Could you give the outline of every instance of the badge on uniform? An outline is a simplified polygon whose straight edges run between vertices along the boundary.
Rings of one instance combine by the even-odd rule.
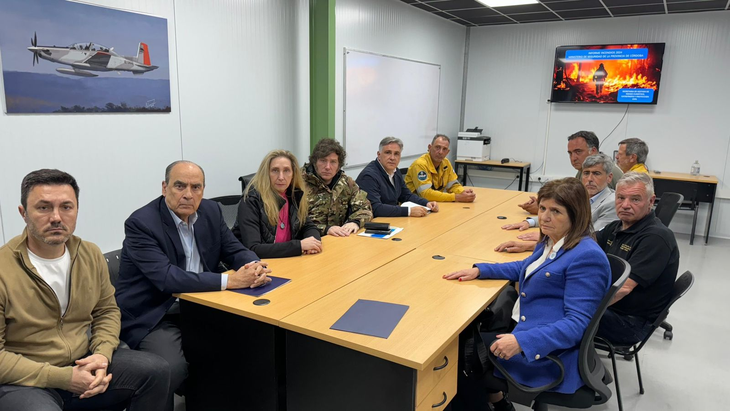
[[[419,171],[417,175],[418,180],[421,181],[426,181],[427,177],[427,175],[425,171]]]

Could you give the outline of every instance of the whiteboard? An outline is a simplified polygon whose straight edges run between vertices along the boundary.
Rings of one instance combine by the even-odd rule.
[[[404,144],[402,157],[421,155],[427,151],[427,146],[438,130],[439,93],[440,87],[440,65],[348,49],[344,49],[344,128],[343,135],[344,145],[347,152],[347,166],[352,167],[365,164],[375,159],[380,140],[388,136],[400,138]]]

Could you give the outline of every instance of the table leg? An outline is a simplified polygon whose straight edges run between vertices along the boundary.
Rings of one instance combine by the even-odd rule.
[[[520,191],[521,190],[523,186],[523,182],[524,168],[520,168],[519,173],[519,178],[518,191]]]
[[[699,203],[695,201],[693,203],[694,210],[692,226],[690,237],[690,245],[693,245],[693,243],[695,235],[695,231],[698,213]]]
[[[707,244],[708,243],[710,228],[714,206],[714,195],[711,202],[709,202],[709,207],[707,221],[705,231],[705,244]]]
[[[529,192],[530,177],[531,167],[531,166],[527,166],[526,169],[526,173],[525,188],[524,192]]]
[[[468,168],[467,164],[462,164],[463,170],[463,178],[462,185],[465,186],[467,185],[467,172]]]

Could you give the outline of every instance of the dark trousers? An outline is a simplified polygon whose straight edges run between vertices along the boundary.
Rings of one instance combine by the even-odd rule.
[[[484,375],[479,377],[469,376],[460,371],[458,375],[457,394],[449,405],[449,411],[489,411],[489,393],[507,392],[507,385],[505,380],[494,376],[494,369],[492,363],[488,362]],[[516,325],[515,321],[511,318],[512,310],[517,299],[517,293],[514,287],[508,285],[487,309],[485,313],[480,317],[482,321],[480,334],[485,345],[488,349],[498,334],[510,333]]]
[[[124,349],[119,349],[114,352],[107,372],[112,374],[112,379],[106,391],[91,398],[82,399],[68,391],[57,389],[47,389],[14,385],[0,385],[0,410],[14,411],[19,410],[48,411],[73,410],[91,410],[108,409],[134,411],[158,411],[164,406],[169,384],[169,368],[163,359],[155,355]]]
[[[644,318],[626,315],[617,313],[609,307],[604,314],[600,321],[598,330],[596,335],[605,339],[616,345],[633,345],[643,340],[651,329],[652,322]]]
[[[136,350],[153,353],[161,357],[168,363],[170,372],[170,382],[167,400],[164,410],[168,411],[172,411],[174,407],[174,395],[176,392],[182,395],[184,382],[188,375],[188,364],[185,358],[182,348],[180,322],[180,314],[167,314],[163,318],[152,330],[147,336],[142,339]]]

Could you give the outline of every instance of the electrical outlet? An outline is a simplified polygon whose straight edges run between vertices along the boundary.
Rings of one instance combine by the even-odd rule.
[[[537,178],[538,182],[541,182],[541,177],[539,177]]]

